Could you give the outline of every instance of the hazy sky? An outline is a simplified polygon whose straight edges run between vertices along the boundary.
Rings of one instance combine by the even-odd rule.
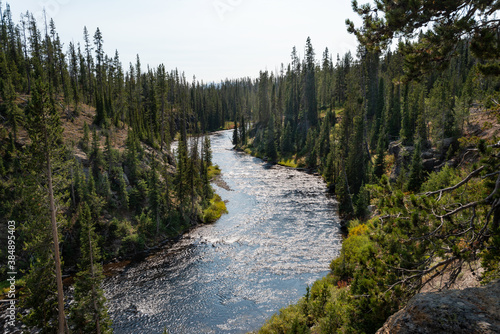
[[[118,1],[114,0],[1,0],[4,8],[6,2],[10,4],[14,21],[18,23],[21,13],[27,10],[41,18],[44,6],[48,17],[53,17],[58,32],[66,48],[70,41],[83,43],[83,27],[87,26],[92,37],[97,27],[102,31],[105,52],[111,56],[118,50],[124,69],[128,69],[129,61],[135,64],[136,54],[140,55],[143,71],[148,63],[152,68],[163,63],[168,70],[176,68],[184,72],[190,82],[194,75],[205,82],[222,80],[226,78],[257,77],[260,70],[267,69],[273,71],[283,63],[288,64],[292,47],[296,46],[301,58],[304,53],[304,48],[307,37],[311,37],[317,60],[321,59],[325,47],[329,48],[335,62],[337,53],[343,54],[349,50],[355,54],[357,44],[355,37],[347,33],[345,23],[347,17],[359,22],[356,14],[351,11],[351,0],[166,0]],[[44,27],[41,20],[38,27]]]

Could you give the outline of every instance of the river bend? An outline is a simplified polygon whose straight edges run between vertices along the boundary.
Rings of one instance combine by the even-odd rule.
[[[214,163],[219,165],[222,171],[222,177],[232,191],[213,186],[226,202],[229,214],[223,216],[216,224],[198,227],[187,234],[179,241],[141,262],[131,264],[120,273],[106,280],[104,286],[115,333],[161,333],[166,328],[170,334],[243,333],[257,329],[274,313],[283,307],[296,302],[305,293],[307,285],[327,274],[330,261],[338,254],[341,242],[336,202],[326,191],[326,185],[319,177],[281,166],[272,166],[257,158],[231,150],[232,131],[222,131],[211,136]]]

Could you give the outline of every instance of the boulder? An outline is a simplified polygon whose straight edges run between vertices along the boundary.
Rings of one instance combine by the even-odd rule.
[[[399,154],[403,147],[401,142],[399,141],[394,141],[390,143],[389,144],[388,153],[395,156],[397,159],[399,155]]]
[[[423,153],[422,151],[421,158],[425,160],[427,159],[431,159],[435,157],[434,156],[433,152],[429,151],[424,151]]]
[[[445,291],[419,294],[412,298],[405,308],[390,317],[382,328],[378,330],[376,334],[411,334],[438,333],[447,334],[451,333],[458,334],[487,334],[500,333],[500,279],[486,286],[461,290],[449,290]]]
[[[452,137],[450,138],[445,138],[439,142],[438,143],[438,147],[440,147],[442,152],[445,153],[446,153],[449,148],[456,140],[456,139]]]
[[[457,167],[458,163],[458,160],[454,158],[446,162],[446,165],[450,167]]]
[[[427,159],[422,161],[422,165],[424,170],[431,172],[435,169],[434,168],[438,163],[438,161],[437,160],[432,158],[433,159]]]

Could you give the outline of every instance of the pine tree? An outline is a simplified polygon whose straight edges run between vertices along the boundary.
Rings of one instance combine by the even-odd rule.
[[[232,142],[235,147],[238,147],[239,141],[238,126],[236,121],[234,125],[233,137]]]
[[[326,164],[327,157],[330,150],[330,138],[332,122],[334,125],[334,117],[332,112],[328,111],[321,125],[321,129],[318,140],[318,156],[320,157],[320,161],[322,165]]]
[[[17,140],[18,130],[23,121],[23,116],[21,111],[15,102],[17,95],[11,77],[7,70],[7,80],[0,80],[0,86],[2,97],[6,103],[6,111],[8,119],[12,129],[14,140]]]
[[[81,60],[81,64],[85,66],[80,66],[81,70],[86,69],[85,76],[85,85],[84,85],[87,89],[87,103],[92,103],[92,98],[94,91],[93,79],[92,72],[94,67],[93,64],[92,49],[89,34],[87,29],[85,25],[84,30],[85,56],[82,56]]]
[[[349,151],[346,162],[346,172],[348,176],[350,191],[353,195],[358,193],[363,183],[366,182],[367,160],[364,144],[364,122],[362,117],[356,116],[354,120],[354,131],[353,138],[350,139]]]
[[[161,198],[160,187],[161,187],[160,183],[156,169],[157,168],[157,164],[155,156],[153,154],[152,158],[150,174],[148,181],[150,190],[148,194],[149,196],[149,206],[151,209],[151,215],[152,219],[156,222],[156,235],[158,236],[160,231],[161,213]]]
[[[314,129],[310,129],[312,130],[308,131],[307,136],[305,147],[306,155],[306,165],[310,168],[315,168],[317,167],[318,153],[316,150],[317,146],[316,143],[318,135],[318,132]]]
[[[107,173],[102,173],[104,174],[99,174],[98,179],[98,183],[97,188],[99,196],[100,194],[108,203],[110,200],[112,195],[110,181],[109,183],[109,178]]]
[[[240,140],[239,140],[242,146],[245,146],[247,143],[247,138],[246,129],[245,120],[244,116],[241,117],[240,130]]]
[[[182,213],[186,202],[187,195],[188,189],[188,165],[189,161],[187,147],[185,140],[180,139],[177,152],[177,162],[175,178],[175,184],[176,196],[179,201],[179,207]]]
[[[199,160],[198,137],[192,141],[191,149],[189,153],[187,174],[188,178],[188,185],[190,192],[191,216],[194,219],[196,216],[196,205],[198,194],[198,189],[200,189],[201,177],[200,179]]]
[[[415,148],[412,159],[412,163],[410,169],[407,186],[410,191],[416,192],[419,190],[424,179],[424,173],[422,165],[421,152],[421,143],[422,142],[418,141]]]
[[[106,300],[101,285],[104,278],[101,262],[101,251],[98,245],[98,238],[89,207],[86,202],[79,206],[78,219],[81,227],[80,234],[80,243],[81,257],[78,265],[79,271],[75,283],[75,302],[71,309],[71,315],[70,319],[75,326],[79,330],[86,333],[111,333],[111,322],[105,304]]]
[[[135,184],[138,178],[139,168],[138,164],[139,164],[138,160],[139,156],[139,146],[140,144],[135,131],[130,129],[127,136],[126,143],[126,162],[128,167],[130,171],[129,176],[128,174],[131,183]]]
[[[100,168],[104,165],[104,158],[102,152],[100,148],[100,136],[96,129],[96,128],[93,129],[92,138],[92,144],[90,157],[94,178],[97,178],[100,172]]]
[[[268,126],[268,124],[270,117],[270,106],[268,86],[269,86],[268,72],[267,71],[263,72],[260,72],[260,76],[258,90],[259,105],[258,110],[258,121],[264,125],[264,126]]]
[[[498,61],[500,53],[498,32],[498,21],[495,15],[498,10],[498,3],[494,1],[473,0],[466,3],[462,1],[445,2],[404,0],[393,3],[392,1],[380,2],[375,6],[359,6],[357,1],[353,1],[353,10],[363,18],[362,28],[356,28],[351,20],[346,21],[349,32],[355,34],[360,43],[371,50],[379,51],[390,46],[393,39],[397,38],[401,41],[399,51],[404,57],[406,70],[406,74],[409,79],[422,77],[426,73],[437,69],[442,71],[449,63],[451,58],[461,49],[457,46],[463,41],[463,36],[469,36],[471,49],[478,58],[488,61],[480,67],[484,74],[500,74],[500,65]],[[419,32],[418,42],[412,43]],[[430,27],[422,32],[421,27]]]
[[[77,161],[75,164],[74,175],[74,187],[75,191],[76,203],[83,201],[86,197],[87,190],[86,183],[85,175],[83,169],[82,163]]]
[[[286,156],[291,153],[292,153],[294,149],[293,145],[293,141],[291,125],[290,122],[287,122],[284,129],[281,140],[281,152],[282,156]]]
[[[274,120],[272,118],[269,122],[269,126],[266,132],[266,155],[268,159],[272,162],[276,162],[276,161],[278,157],[276,146],[275,137]]]
[[[105,110],[104,101],[103,95],[96,89],[95,95],[96,105],[96,114],[94,120],[94,124],[101,126],[104,122],[106,118],[106,114]]]
[[[213,196],[213,192],[211,186],[210,187],[209,169],[211,165],[211,153],[210,140],[208,136],[205,136],[202,147],[200,166],[200,170],[202,186],[202,191],[203,199],[206,206],[209,202],[209,201]]]
[[[62,128],[60,122],[58,113],[55,107],[55,102],[50,98],[47,86],[39,79],[35,84],[32,98],[27,109],[27,115],[28,119],[27,126],[28,133],[32,142],[33,151],[35,158],[40,165],[43,165],[46,173],[50,216],[50,220],[52,228],[53,249],[54,253],[56,281],[57,285],[58,315],[58,333],[63,334],[65,330],[64,297],[62,281],[61,261],[61,257],[59,249],[59,234],[57,225],[57,214],[54,196],[53,179],[53,168],[54,160],[58,159],[57,145],[62,141]]]
[[[376,177],[379,178],[385,173],[386,166],[385,165],[385,150],[386,152],[385,146],[386,148],[384,137],[385,137],[384,132],[383,130],[380,130],[381,134],[379,137],[377,146],[376,151],[376,159],[374,164],[374,168],[373,172]]]
[[[32,256],[29,262],[27,271],[24,277],[26,297],[22,299],[21,304],[23,308],[32,309],[29,313],[21,317],[22,322],[30,327],[38,327],[42,333],[57,333],[58,328],[58,300],[56,278],[54,269],[55,265],[52,247],[46,247],[52,243],[51,227],[47,223],[46,217],[50,215],[46,204],[48,196],[45,190],[40,188],[38,175],[30,172],[29,177],[25,177],[16,184],[19,190],[19,199],[23,199],[23,212],[25,222],[21,227],[24,240],[24,250]],[[23,218],[19,214],[18,219]]]
[[[116,153],[114,149],[113,148],[111,140],[111,131],[110,129],[107,133],[106,131],[105,147],[104,156],[105,156],[108,167],[108,173],[111,174],[111,171],[115,164],[116,158]]]
[[[310,126],[315,127],[318,123],[317,98],[316,81],[315,74],[316,70],[315,59],[315,55],[314,50],[311,43],[311,40],[308,36],[306,43],[306,48],[304,72],[304,103],[307,115],[307,120]]]
[[[203,159],[207,167],[207,168],[212,165],[212,157],[211,142],[209,136],[205,136],[204,140],[203,151]]]
[[[70,42],[69,47],[69,59],[70,81],[73,103],[74,101],[74,110],[76,115],[78,115],[78,107],[80,100],[79,80],[78,75],[79,69],[78,65],[79,63],[79,59],[77,55],[74,43]]]
[[[127,209],[129,200],[127,189],[127,185],[126,183],[124,174],[122,170],[121,171],[118,176],[118,196],[120,204],[119,204],[121,208]]]
[[[355,216],[361,218],[365,218],[368,214],[368,206],[370,203],[370,195],[364,184],[363,184],[360,189],[359,193],[355,196],[355,206],[354,210]]]

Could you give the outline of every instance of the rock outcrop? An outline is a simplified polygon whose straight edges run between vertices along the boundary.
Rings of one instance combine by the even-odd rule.
[[[412,298],[405,308],[390,317],[377,334],[425,334],[429,333],[480,334],[500,333],[500,280],[486,286],[461,290],[450,290],[439,292],[419,294]]]

